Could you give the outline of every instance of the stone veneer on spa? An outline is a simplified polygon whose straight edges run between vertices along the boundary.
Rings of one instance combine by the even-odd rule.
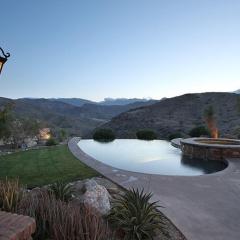
[[[223,160],[227,158],[240,158],[240,140],[228,139],[221,138],[217,139],[207,138],[190,138],[186,139],[182,139],[180,140],[181,148],[183,155],[192,158],[197,158],[209,160]]]

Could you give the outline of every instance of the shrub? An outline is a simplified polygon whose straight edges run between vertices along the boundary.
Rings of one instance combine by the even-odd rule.
[[[67,202],[71,200],[72,199],[72,195],[74,192],[72,186],[63,182],[59,181],[55,183],[50,185],[48,189],[50,193],[52,193],[58,201],[59,200]]]
[[[35,239],[51,239],[60,240],[67,239],[90,240],[96,240],[94,239],[103,240],[110,239],[111,234],[112,234],[107,224],[103,219],[94,209],[89,206],[81,204],[75,204],[63,202],[56,199],[54,195],[51,194],[47,191],[40,190],[31,195],[31,193],[25,198],[20,207],[18,213],[30,216],[35,218],[37,227],[36,231],[33,237]]]
[[[110,129],[99,129],[95,131],[93,135],[93,139],[97,141],[107,142],[109,141],[113,141],[115,139],[115,135],[113,131]]]
[[[140,130],[137,132],[136,133],[137,138],[143,140],[152,140],[157,139],[157,135],[156,134],[153,130],[147,129],[142,129],[144,130]]]
[[[173,133],[168,136],[168,139],[171,140],[177,138],[182,138],[182,134],[179,132],[175,132],[177,133]]]
[[[48,139],[46,142],[46,146],[52,146],[57,145],[57,143],[56,139],[52,138]]]
[[[143,191],[139,192],[138,190],[131,190],[126,192],[126,194],[114,200],[112,209],[108,217],[109,220],[116,229],[124,231],[125,238],[123,239],[140,240],[149,239],[153,239],[156,230],[161,228],[163,225],[160,212],[157,211],[157,206],[156,202],[150,204],[150,199],[152,196],[152,194],[144,194]]]
[[[4,181],[0,181],[0,209],[4,211],[11,212],[15,212],[20,202],[24,195],[24,191],[22,187],[21,185],[20,187],[19,181],[18,179],[12,180],[8,180],[7,177]]]
[[[191,130],[189,133],[190,136],[193,137],[208,136],[210,136],[210,132],[209,131],[206,127],[202,126],[197,126],[199,127],[196,127],[192,129]]]

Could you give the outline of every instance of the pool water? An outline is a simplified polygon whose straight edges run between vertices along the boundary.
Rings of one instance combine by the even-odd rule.
[[[194,176],[212,173],[222,170],[227,167],[225,163],[217,161],[206,161],[194,159],[187,159],[182,157],[181,150],[173,147],[168,141],[160,140],[147,141],[131,139],[119,139],[112,142],[103,143],[92,140],[81,140],[78,144],[83,151],[101,162],[116,168],[136,172],[147,173],[151,174],[174,175]]]

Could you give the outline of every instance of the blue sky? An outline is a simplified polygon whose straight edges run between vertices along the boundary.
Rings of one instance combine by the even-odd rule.
[[[22,97],[78,97],[96,100],[100,100],[106,97],[147,97],[156,98],[169,97],[189,92],[218,91],[232,91],[240,88],[240,0],[234,0],[144,0],[43,0],[39,1],[27,0],[1,0],[1,29],[0,46],[12,54],[6,64],[0,77],[0,96],[15,98]]]

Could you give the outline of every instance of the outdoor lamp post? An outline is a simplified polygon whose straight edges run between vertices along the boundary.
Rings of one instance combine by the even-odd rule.
[[[7,60],[8,58],[9,56],[10,58],[10,54],[9,53],[5,53],[3,49],[0,47],[0,49],[2,56],[0,54],[0,75],[3,67],[3,66]]]

